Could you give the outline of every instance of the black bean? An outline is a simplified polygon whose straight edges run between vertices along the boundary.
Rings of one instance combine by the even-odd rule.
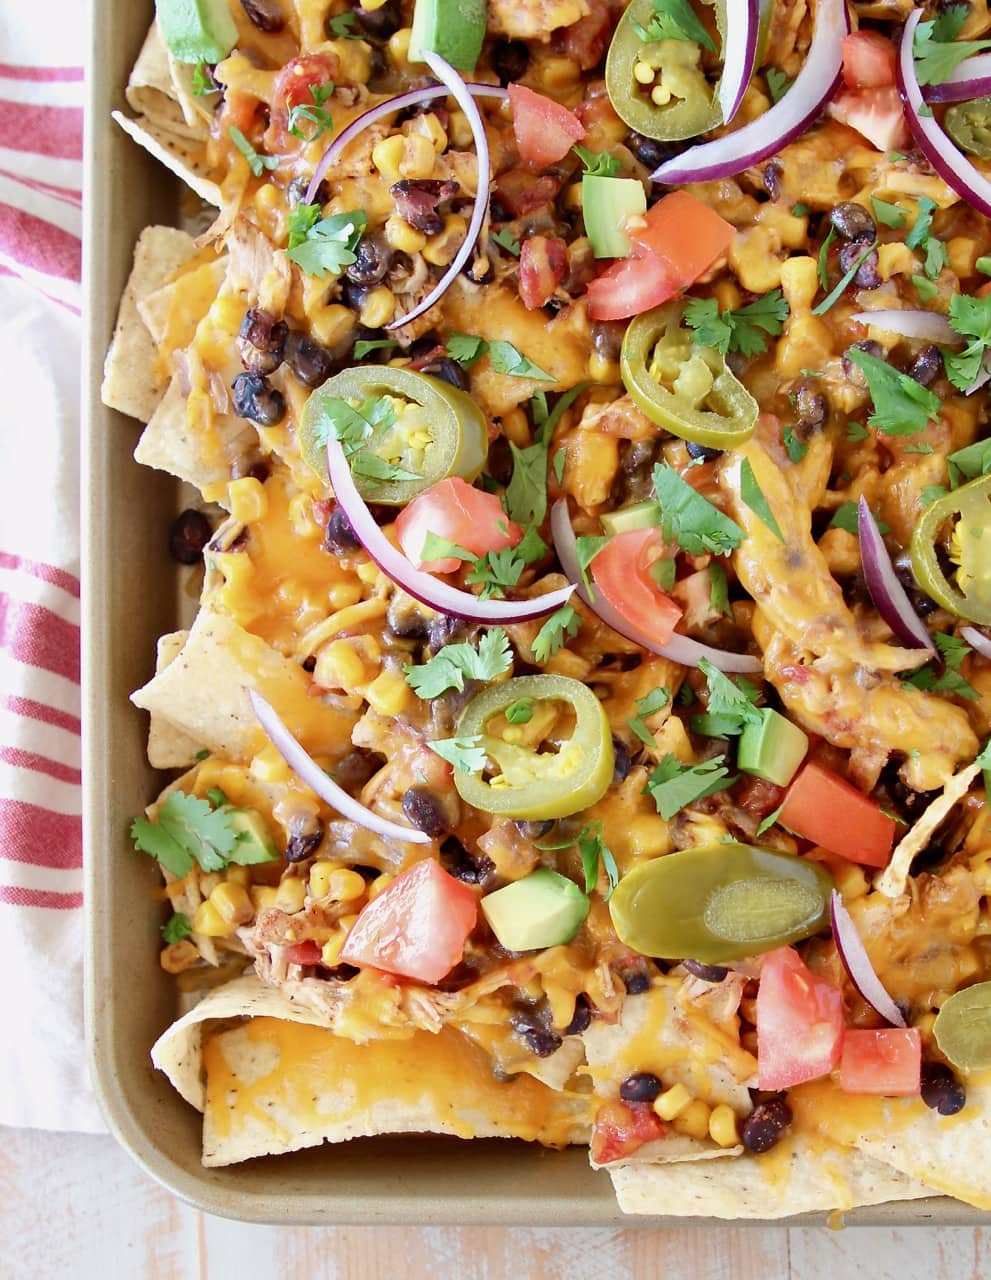
[[[762,178],[765,191],[772,200],[777,200],[780,194],[780,187],[782,172],[781,162],[775,158],[770,161],[764,168]]]
[[[914,576],[910,557],[906,552],[895,557],[894,564],[896,575],[909,594],[915,609],[922,616],[927,616],[938,609],[939,605],[926,594],[920,590]]]
[[[875,249],[862,261],[854,277],[854,285],[858,288],[870,290],[878,288],[883,282],[878,266],[879,260]],[[856,240],[844,245],[840,252],[839,259],[840,270],[845,273],[851,269],[869,247],[871,240]]]
[[[285,400],[281,392],[271,386],[265,378],[253,373],[243,373],[236,377],[232,386],[234,411],[238,416],[265,426],[274,426],[284,418],[286,410]]]
[[[329,352],[304,333],[291,330],[286,339],[284,358],[295,377],[305,386],[312,388],[320,385],[330,377],[335,363]]]
[[[342,508],[337,507],[330,516],[325,527],[324,544],[325,550],[335,555],[345,555],[359,548],[361,544],[355,534],[347,517]]]
[[[548,1057],[559,1049],[562,1043],[561,1036],[549,1029],[532,1027],[522,1032],[524,1038],[532,1053],[536,1056],[542,1058]]]
[[[358,747],[345,755],[333,768],[333,778],[340,786],[350,793],[357,793],[379,771],[386,762],[385,758],[379,753]]]
[[[658,168],[673,152],[672,147],[656,139],[650,138],[635,132],[631,132],[628,141],[629,148],[644,167],[650,170]]]
[[[940,1115],[949,1116],[956,1114],[966,1105],[966,1092],[963,1085],[956,1079],[951,1069],[943,1063],[935,1062],[924,1062],[922,1066],[921,1085],[921,1097],[926,1106],[937,1111]]]
[[[341,298],[344,304],[358,313],[363,306],[371,290],[371,287],[356,284],[345,277],[341,284]]]
[[[792,1121],[792,1112],[784,1098],[772,1098],[758,1104],[744,1123],[741,1134],[741,1142],[745,1149],[755,1154],[760,1154],[772,1148],[781,1138]]]
[[[694,976],[704,981],[716,984],[723,982],[729,972],[725,967],[714,965],[708,965],[692,959],[683,960],[684,967]]]
[[[291,828],[291,833],[285,849],[285,859],[291,863],[297,863],[314,856],[324,837],[324,829],[323,824],[317,817],[304,823]]]
[[[529,49],[524,41],[516,39],[499,39],[493,45],[490,56],[492,67],[503,86],[521,79],[525,73],[530,61]]]
[[[597,354],[608,360],[617,360],[620,355],[626,326],[623,322],[613,321],[597,321],[592,326],[591,331],[592,345]]]
[[[245,370],[260,375],[272,374],[282,361],[288,327],[284,321],[278,321],[269,313],[259,308],[250,308],[245,315],[236,342]]]
[[[583,993],[579,993],[576,998],[573,1016],[571,1020],[564,1030],[564,1036],[580,1034],[587,1029],[591,1021],[591,1006],[588,997]]]
[[[860,205],[852,202],[846,202],[835,206],[830,214],[830,222],[834,229],[847,241],[873,241],[877,234],[876,223],[869,213]]]
[[[914,359],[908,371],[909,376],[926,388],[943,373],[944,366],[942,354],[937,346],[931,344],[924,347]]]
[[[467,884],[481,885],[490,879],[495,871],[495,864],[486,856],[475,857],[454,837],[448,837],[441,846],[440,857],[444,869],[455,878]]]
[[[192,565],[199,562],[212,534],[210,522],[202,512],[192,509],[186,509],[176,518],[171,527],[169,537],[169,546],[172,557],[178,562],[185,565]]]
[[[619,1094],[621,1100],[625,1102],[644,1103],[653,1102],[662,1090],[662,1082],[657,1076],[649,1072],[637,1072],[627,1077],[620,1085]]]
[[[414,827],[432,838],[440,837],[449,829],[450,821],[439,798],[426,786],[417,785],[407,789],[402,798],[402,806],[405,816]]]
[[[298,205],[305,202],[309,186],[309,178],[294,178],[287,188],[287,201],[289,208],[294,208]],[[314,202],[322,206],[329,200],[329,192],[325,183],[321,181],[314,195]]]
[[[515,821],[515,825],[521,836],[529,842],[534,842],[543,838],[551,832],[555,824],[553,819],[541,820],[525,820],[521,819]]]
[[[467,626],[462,620],[443,613],[437,613],[430,621],[428,631],[429,636],[428,647],[431,654],[435,654],[446,645],[464,637],[467,633]]]
[[[285,17],[280,0],[241,0],[242,7],[249,20],[259,29],[266,32],[279,32],[285,28]]]
[[[686,449],[690,457],[695,460],[711,461],[717,459],[722,451],[690,441],[686,443]]]
[[[382,241],[375,237],[361,239],[355,250],[355,262],[347,266],[345,272],[348,280],[360,286],[374,286],[384,279],[393,263],[395,255],[393,250]]]
[[[845,376],[860,386],[866,385],[862,371],[844,354],[842,358],[842,366]],[[865,340],[852,344],[852,349],[856,349],[883,360],[884,352],[880,345],[872,340]]]
[[[392,36],[402,25],[398,0],[388,0],[377,9],[366,9],[359,6],[352,10],[359,26],[368,35],[384,40]]]
[[[622,975],[627,994],[631,995],[642,994],[651,988],[651,980],[649,975],[642,971],[632,971]]]
[[[492,270],[492,265],[487,256],[481,255],[469,260],[462,269],[462,274],[468,278],[472,283],[480,284],[488,278]]]
[[[614,751],[614,757],[613,784],[618,784],[624,781],[628,775],[632,766],[632,757],[629,747],[619,738],[613,735],[612,740]]]
[[[343,963],[328,969],[323,969],[317,976],[322,979],[339,982],[348,982],[359,974],[360,969],[354,966]]]
[[[421,367],[420,372],[437,378],[463,391],[468,391],[470,385],[467,373],[459,363],[445,356],[442,356]]]
[[[444,219],[439,210],[439,205],[452,199],[460,193],[458,182],[435,179],[403,179],[389,188],[400,216],[415,229],[426,235],[435,235],[444,228]]]
[[[397,592],[393,596],[388,607],[387,620],[390,631],[399,638],[412,639],[424,639],[428,632],[428,620],[421,611],[416,601],[402,593]]]
[[[828,408],[826,399],[822,392],[816,390],[810,381],[801,381],[796,392],[796,400],[797,422],[804,436],[822,428],[827,418]]]
[[[503,436],[499,436],[492,443],[489,450],[486,468],[489,475],[500,484],[507,485],[511,479],[513,468],[513,457],[508,440]]]

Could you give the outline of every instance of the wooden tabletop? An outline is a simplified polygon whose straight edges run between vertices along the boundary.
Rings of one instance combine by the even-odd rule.
[[[5,1129],[0,1130],[0,1276],[5,1280],[279,1280],[681,1280],[842,1280],[862,1276],[875,1280],[987,1280],[991,1275],[991,1229],[845,1229],[750,1228],[643,1230],[395,1228],[281,1228],[246,1225],[208,1217],[186,1207],[140,1172],[110,1138]]]

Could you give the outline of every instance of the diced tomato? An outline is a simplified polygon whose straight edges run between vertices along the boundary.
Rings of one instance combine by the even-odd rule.
[[[585,71],[592,70],[602,59],[608,46],[613,23],[610,5],[599,0],[593,0],[591,11],[578,21],[560,32],[555,33],[555,45],[558,37],[565,56]]]
[[[225,95],[223,110],[224,114],[223,121],[225,130],[232,126],[237,128],[249,138],[254,134],[261,103],[256,97],[240,91],[228,90]]]
[[[566,242],[562,238],[533,235],[522,243],[519,266],[519,294],[527,309],[535,309],[544,305],[553,295],[558,285],[565,277],[568,267]]]
[[[763,1090],[780,1090],[828,1074],[839,1060],[844,1030],[843,997],[836,987],[811,973],[793,948],[785,947],[768,953],[763,957],[756,1007],[756,1023],[758,1047],[758,1087]]]
[[[401,513],[396,522],[396,533],[403,552],[417,567],[431,573],[448,573],[457,569],[462,562],[454,557],[424,561],[421,557],[427,534],[432,533],[480,557],[491,551],[499,551],[516,545],[524,535],[521,527],[508,519],[497,496],[475,488],[460,477],[451,477],[438,482],[412,500]]]
[[[857,90],[845,90],[835,97],[827,109],[829,115],[858,132],[879,151],[884,152],[908,146],[910,135],[899,93],[895,85]]]
[[[597,1112],[590,1144],[591,1159],[597,1164],[606,1164],[632,1154],[646,1143],[664,1137],[666,1133],[666,1127],[648,1103],[624,1103],[618,1100],[602,1103]]]
[[[921,1034],[918,1028],[887,1028],[876,1030],[847,1029],[844,1036],[840,1069],[840,1085],[843,1092],[889,1096],[919,1095],[921,1087]]]
[[[340,61],[334,53],[305,53],[289,61],[276,78],[271,105],[270,126],[266,136],[269,146],[287,145],[289,113],[293,107],[301,105],[313,106],[315,101],[313,91],[339,79],[340,71]]]
[[[856,89],[876,88],[895,84],[897,55],[896,48],[890,39],[875,30],[860,30],[843,37],[843,79],[846,86]]]
[[[588,312],[592,319],[619,319],[638,314],[670,299],[694,283],[728,248],[735,233],[734,228],[707,205],[683,191],[676,191],[661,199],[647,211],[645,227],[630,229],[631,255],[607,268],[588,288]]]
[[[682,615],[682,608],[663,591],[651,573],[651,566],[664,555],[664,545],[659,530],[655,528],[645,528],[621,533],[613,537],[590,564],[595,588],[628,623],[660,644],[667,643]]]
[[[465,942],[475,925],[477,917],[477,900],[471,889],[444,871],[434,859],[428,858],[398,876],[382,893],[363,908],[345,940],[340,959],[346,963],[379,969],[386,972],[432,984],[441,980],[463,957]]]
[[[877,804],[844,779],[818,763],[807,763],[789,786],[779,821],[800,836],[852,862],[873,867],[885,867],[890,859],[896,826],[894,819],[883,813]]]
[[[511,83],[508,88],[513,120],[513,127],[519,153],[524,162],[535,167],[544,167],[563,159],[575,143],[584,140],[586,130],[575,115],[565,107],[521,85]]]
[[[286,951],[286,958],[288,963],[300,965],[315,965],[321,962],[322,952],[320,946],[313,940],[307,940],[300,943],[289,946]]]
[[[991,281],[988,282],[980,286],[975,292],[975,296],[982,298],[987,297],[991,292]]]

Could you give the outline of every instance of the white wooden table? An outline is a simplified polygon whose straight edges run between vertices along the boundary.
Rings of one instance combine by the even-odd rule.
[[[842,1280],[863,1276],[875,1280],[989,1280],[991,1276],[991,1229],[846,1230],[765,1228],[638,1230],[280,1228],[245,1225],[207,1217],[183,1205],[144,1176],[110,1138],[0,1129],[0,1277],[4,1280],[285,1280],[686,1280]]]

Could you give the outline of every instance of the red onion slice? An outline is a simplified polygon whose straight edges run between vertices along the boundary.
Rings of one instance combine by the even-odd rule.
[[[929,85],[923,88],[923,95],[927,102],[947,103],[951,102],[966,101],[991,94],[991,53],[980,53],[972,56],[962,61],[955,69],[948,79],[942,83]]]
[[[387,839],[422,844],[430,843],[431,838],[415,828],[407,828],[382,817],[357,801],[332,780],[309,755],[289,730],[273,707],[255,691],[249,689],[248,694],[259,723],[272,744],[297,776],[340,815]]]
[[[915,70],[913,50],[914,35],[924,11],[915,8],[905,23],[898,54],[898,87],[906,106],[909,125],[917,144],[935,170],[960,197],[986,216],[991,217],[991,181],[959,150],[933,117],[930,109],[925,103]]]
[[[877,1013],[892,1025],[903,1028],[907,1026],[905,1017],[876,974],[855,924],[846,908],[838,891],[833,889],[830,901],[830,920],[835,944],[841,960],[852,983],[864,1000],[874,1008]]]
[[[738,112],[756,67],[759,29],[759,0],[736,0],[726,6],[726,32],[723,44],[723,66],[718,88],[718,96],[724,124],[728,125]]]
[[[411,596],[435,610],[471,621],[486,623],[512,623],[526,621],[548,614],[567,602],[575,589],[571,586],[529,599],[512,601],[484,600],[466,591],[454,587],[413,566],[409,559],[389,541],[375,520],[355,486],[348,461],[339,442],[331,439],[327,446],[329,480],[335,496],[354,533],[368,554],[389,578]]]
[[[340,157],[346,147],[368,127],[382,118],[404,109],[429,101],[452,96],[451,91],[445,84],[414,89],[388,99],[373,106],[350,122],[331,142],[318,163],[306,194],[306,203],[313,203],[320,183],[330,168]],[[467,82],[467,89],[471,95],[481,98],[508,99],[508,91],[504,88],[483,83]]]
[[[961,637],[980,655],[991,660],[991,640],[975,627],[971,626],[963,626],[960,632]]]
[[[670,185],[718,179],[735,174],[765,159],[802,134],[819,114],[839,83],[842,65],[842,38],[850,30],[846,0],[819,0],[816,12],[814,34],[804,65],[794,83],[781,100],[757,119],[713,141],[695,146],[661,165],[651,176],[654,181]]]
[[[851,319],[867,326],[873,326],[909,338],[951,345],[962,343],[962,339],[951,327],[946,317],[938,313],[919,309],[886,309],[870,312],[855,313]]]
[[[463,78],[445,59],[430,51],[424,51],[421,56],[433,73],[447,88],[466,116],[474,138],[477,164],[477,189],[472,214],[465,237],[457,253],[433,289],[418,303],[404,315],[394,319],[386,326],[386,330],[395,330],[413,321],[432,307],[446,292],[459,275],[473,253],[484,222],[487,216],[491,183],[491,164],[489,147],[483,120]]]
[[[578,560],[576,539],[572,528],[566,500],[560,498],[551,509],[551,528],[556,552],[565,574],[575,585],[575,591],[587,606],[608,626],[628,640],[651,652],[688,667],[697,667],[700,658],[705,658],[724,672],[754,674],[762,671],[762,661],[751,656],[712,648],[677,632],[665,644],[660,644],[627,622],[602,596],[601,592],[593,598],[584,586]]]
[[[932,651],[933,644],[925,627],[913,608],[906,591],[898,579],[882,536],[865,498],[861,495],[858,506],[858,528],[861,556],[866,584],[872,600],[882,617],[900,641],[908,647]]]

